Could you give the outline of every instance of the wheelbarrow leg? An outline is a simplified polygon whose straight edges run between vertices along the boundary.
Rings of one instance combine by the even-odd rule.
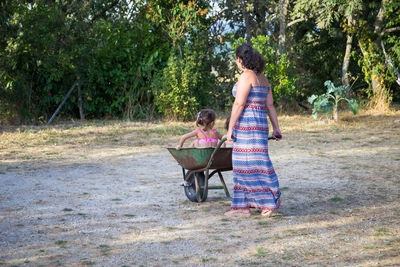
[[[222,175],[220,171],[218,171],[218,174],[221,182],[224,188],[225,193],[228,198],[230,198],[230,196],[229,192],[225,183]]]
[[[201,202],[202,200],[202,198],[200,192],[201,189],[200,188],[198,178],[196,174],[194,177],[195,178],[195,182],[196,196],[197,202]]]
[[[203,195],[201,199],[201,202],[203,202],[207,199],[208,193],[208,184],[209,174],[209,170],[208,168],[205,172],[204,187],[203,191]]]

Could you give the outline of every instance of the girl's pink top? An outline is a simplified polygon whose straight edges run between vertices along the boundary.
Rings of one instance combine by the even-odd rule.
[[[198,144],[209,143],[216,143],[216,144],[218,143],[218,139],[215,138],[216,134],[216,130],[214,128],[213,131],[214,135],[213,138],[206,137],[208,136],[199,128],[197,129],[195,129],[201,132],[205,137],[206,138],[198,139],[197,138],[197,142]]]

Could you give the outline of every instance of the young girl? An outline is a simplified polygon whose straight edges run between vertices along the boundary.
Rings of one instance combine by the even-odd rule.
[[[176,148],[177,150],[181,149],[185,141],[189,138],[195,137],[198,139],[191,143],[190,147],[216,147],[218,143],[218,138],[219,140],[223,137],[214,128],[215,123],[216,115],[214,111],[210,109],[202,109],[198,114],[196,121],[196,125],[201,127],[193,131],[182,136]]]

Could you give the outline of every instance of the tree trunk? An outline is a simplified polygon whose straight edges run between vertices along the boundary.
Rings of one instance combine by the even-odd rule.
[[[350,61],[350,55],[352,48],[353,35],[352,34],[348,32],[347,35],[346,47],[345,54],[343,61],[342,70],[342,84],[346,86],[348,86],[350,85],[348,75],[348,69]],[[350,26],[352,23],[353,19],[351,15],[350,15],[348,19],[348,25]],[[347,92],[350,93],[350,90]]]
[[[384,14],[386,10],[385,5],[386,4],[391,2],[391,0],[382,0],[380,9],[376,17],[374,24],[374,32],[377,36],[377,38],[375,41],[375,42],[379,48],[380,44],[380,43],[382,39],[384,23]]]
[[[388,109],[390,102],[389,93],[388,95],[387,89],[384,84],[384,80],[376,64],[373,64],[371,72],[371,82],[373,93],[373,98],[370,103],[371,107],[382,111]],[[384,31],[384,16],[386,9],[384,5],[391,2],[391,0],[382,0],[380,9],[376,17],[374,25],[374,31],[376,38],[374,41],[376,45],[376,51],[372,52],[378,54],[379,52],[378,50],[381,42]]]
[[[338,120],[338,105],[336,104],[334,108],[334,119],[336,123]]]
[[[251,28],[249,15],[247,11],[246,1],[242,1],[241,6],[242,6],[242,10],[245,24],[246,32],[246,39],[248,44],[251,45],[251,41],[252,33]]]
[[[280,15],[279,19],[280,23],[279,34],[278,40],[279,38],[279,54],[281,55],[286,53],[286,36],[287,20],[286,22],[288,10],[289,0],[280,0]]]

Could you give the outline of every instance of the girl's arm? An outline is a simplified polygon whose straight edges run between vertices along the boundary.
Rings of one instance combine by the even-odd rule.
[[[270,119],[271,123],[273,127],[273,131],[272,135],[273,137],[282,136],[281,132],[279,128],[279,124],[278,122],[277,115],[273,102],[272,89],[270,86],[269,82],[268,81],[268,85],[270,89],[268,92],[266,100],[266,108],[268,112],[268,115]],[[277,140],[281,139],[280,137],[279,139],[275,139]]]
[[[236,124],[244,108],[249,92],[250,94],[251,86],[249,79],[251,74],[249,73],[245,73],[244,71],[240,77],[237,84],[236,96],[235,99],[232,109],[229,126],[227,134],[227,141],[233,141],[232,137],[233,129],[233,128]]]
[[[179,150],[181,149],[186,139],[197,136],[197,131],[195,130],[182,136],[181,137],[177,146],[176,149]]]

